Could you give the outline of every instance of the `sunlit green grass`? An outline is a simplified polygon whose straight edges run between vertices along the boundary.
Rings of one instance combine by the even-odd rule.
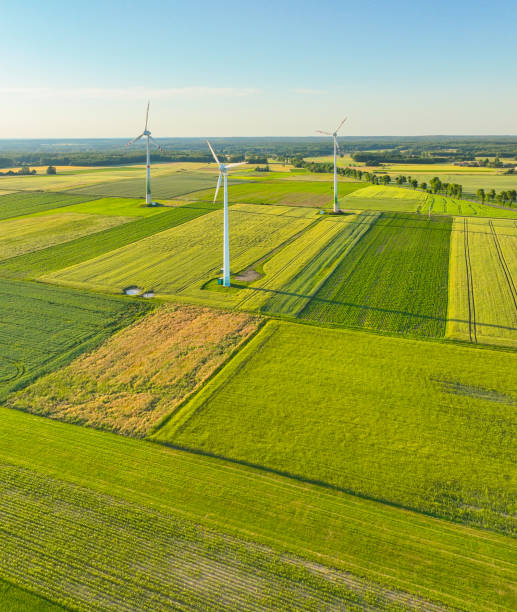
[[[212,382],[170,420],[156,435],[158,440],[256,465],[365,496],[459,521],[507,532],[515,530],[516,475],[514,461],[517,445],[510,432],[517,426],[517,378],[514,354],[380,336],[359,332],[325,329],[289,323],[270,322]]]

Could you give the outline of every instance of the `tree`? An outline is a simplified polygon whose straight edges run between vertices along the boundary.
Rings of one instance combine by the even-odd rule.
[[[391,177],[389,175],[386,175],[382,176],[382,183],[385,185],[387,185],[391,183]]]
[[[481,189],[478,189],[476,194],[479,199],[480,199],[483,204],[485,200],[485,193],[484,189],[480,188]]]
[[[511,190],[509,190],[508,193],[510,204],[511,206],[517,199],[517,191],[513,189]]]
[[[412,185],[413,189],[416,189],[418,186],[418,181],[416,179],[412,179],[411,182],[411,187]]]
[[[433,177],[430,182],[430,186],[433,193],[438,193],[442,188],[442,184],[441,180],[437,177]]]
[[[494,189],[491,189],[488,193],[488,198],[493,201],[495,199],[496,193]]]
[[[427,183],[425,181],[420,183],[420,189],[426,191],[427,189]]]
[[[49,165],[46,170],[46,174],[49,175],[54,175],[56,174],[56,170],[55,166]]]

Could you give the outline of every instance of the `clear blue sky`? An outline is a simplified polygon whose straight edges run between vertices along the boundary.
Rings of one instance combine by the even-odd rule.
[[[151,97],[151,128],[155,136],[313,135],[315,129],[332,129],[345,114],[349,116],[343,135],[422,134],[517,134],[517,0],[361,1],[340,0],[235,2],[231,1],[126,1],[114,0],[79,2],[29,0],[0,3],[0,46],[2,62],[0,89],[0,138],[55,137],[112,137],[136,135],[142,126],[147,97]]]

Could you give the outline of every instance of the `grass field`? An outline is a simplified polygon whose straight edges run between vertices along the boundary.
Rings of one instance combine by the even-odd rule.
[[[47,248],[60,243],[69,241],[113,227],[129,221],[128,217],[120,217],[75,213],[51,214],[43,216],[30,216],[4,220],[0,225],[0,260]]]
[[[197,295],[202,285],[211,278],[219,274],[222,256],[222,211],[217,211],[190,222],[147,238],[94,259],[43,277],[49,281],[109,291],[120,292],[125,286],[136,285],[146,289],[153,289],[158,295]],[[230,214],[230,248],[232,255],[232,271],[237,272],[252,264],[310,225],[315,217],[314,211],[310,209],[291,209],[287,207],[272,207],[248,205],[233,205]]]
[[[452,221],[448,218],[419,219],[413,216],[384,213],[341,261],[299,314],[301,318],[316,322],[368,328],[390,332],[427,336],[444,336],[446,323],[449,253],[449,244]]]
[[[0,196],[0,219],[5,219],[63,207],[83,202],[92,199],[86,196],[57,193],[11,193],[11,194]]]
[[[0,600],[3,610],[15,612],[62,612],[64,608],[45,599],[33,593],[0,579]]]
[[[257,328],[258,320],[242,313],[229,313],[201,307],[165,305],[129,327],[115,334],[96,350],[78,358],[66,367],[41,378],[27,388],[13,394],[6,402],[7,406],[75,423],[135,436],[143,436],[164,416],[175,408],[184,398],[201,384],[229,356],[231,352]]]
[[[0,276],[19,278],[35,278],[43,274],[71,266],[135,242],[146,237],[171,228],[213,211],[220,205],[204,204],[187,204],[183,206],[174,208],[160,208],[162,213],[139,219],[93,234],[35,252],[12,258],[3,262],[0,266]]]
[[[450,296],[447,333],[449,337],[465,340],[476,343],[487,343],[517,347],[517,229],[517,222],[507,220],[455,219],[451,247]]]
[[[164,212],[168,208],[158,206],[156,207],[146,206],[142,199],[131,198],[103,198],[66,206],[66,209],[59,209],[59,212],[66,213],[78,213],[96,215],[116,216],[127,217],[145,217],[150,216]],[[52,214],[54,210],[50,210],[40,214]]]
[[[5,535],[0,552],[0,575],[23,586],[34,585],[41,592],[72,607],[90,610],[95,605],[158,610],[180,604],[213,610],[215,592],[223,608],[230,609],[247,609],[284,607],[324,609],[329,601],[338,609],[411,609],[442,610],[440,603],[467,610],[512,610],[515,606],[515,540],[499,534],[471,528],[227,462],[172,450],[156,445],[0,408],[0,459],[3,466],[0,518]]]
[[[151,177],[152,196],[156,199],[171,199],[178,196],[210,187],[214,188],[217,181],[216,175],[208,173],[192,172],[178,172],[165,176]],[[145,197],[145,179],[132,179],[106,182],[74,189],[72,193],[81,193],[100,196],[141,197]]]
[[[155,435],[158,440],[293,475],[302,479],[324,483],[360,495],[460,521],[510,533],[517,530],[515,496],[517,482],[513,462],[517,446],[509,432],[516,426],[517,382],[513,354],[379,336],[349,331],[319,329],[287,323],[270,322],[229,365]]]
[[[77,292],[63,288],[12,281],[0,281],[0,307],[2,311],[2,322],[0,328],[0,397],[4,397],[7,391],[31,381],[36,376],[51,370],[68,361],[81,352],[97,344],[119,328],[129,323],[146,309],[146,305],[128,300]]]
[[[230,185],[228,191],[229,200],[233,202],[256,204],[283,204],[295,206],[331,207],[333,200],[333,184],[329,181],[302,181],[279,180],[275,181],[262,181],[243,183],[239,185]],[[360,190],[365,187],[365,183],[344,182],[339,184],[339,192],[340,198],[356,190]],[[213,200],[215,186],[208,190],[192,193],[187,197],[202,200]],[[221,202],[223,197],[222,190],[219,195]]]

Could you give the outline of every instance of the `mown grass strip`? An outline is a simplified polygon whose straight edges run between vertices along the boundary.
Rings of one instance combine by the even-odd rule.
[[[165,514],[170,523],[183,518],[227,534],[315,562],[441,603],[469,610],[511,610],[515,608],[516,542],[512,538],[443,521],[240,465],[174,450],[163,446],[74,426],[0,407],[0,461],[35,472],[43,483],[52,478],[89,489],[94,492]],[[139,575],[137,563],[130,573],[123,572],[124,587]],[[109,548],[117,551],[126,543],[123,537],[109,539]],[[59,531],[48,529],[44,537],[53,549]],[[139,540],[143,547],[153,535],[152,527],[143,526],[151,533]],[[163,571],[170,572],[170,567],[158,564],[153,574]],[[52,518],[54,513],[49,505],[44,516]],[[89,553],[83,557],[86,564],[95,557]],[[89,503],[83,510],[85,521],[90,509]],[[37,555],[38,563],[46,551],[44,547]],[[59,546],[59,554],[66,552],[66,546]],[[109,521],[98,521],[108,529]],[[96,544],[90,534],[89,543]]]
[[[80,263],[159,232],[166,230],[213,211],[221,207],[217,204],[213,205],[206,203],[200,204],[192,203],[180,207],[176,207],[153,216],[139,219],[126,224],[32,253],[12,258],[3,262],[0,266],[0,276],[19,278],[35,278],[43,274],[58,270]]]

